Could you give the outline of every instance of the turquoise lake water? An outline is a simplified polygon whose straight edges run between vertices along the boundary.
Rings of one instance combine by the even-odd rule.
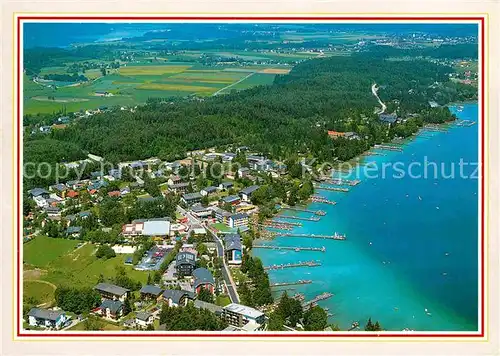
[[[318,303],[335,315],[328,320],[345,330],[356,320],[363,326],[369,317],[380,322],[384,329],[398,331],[407,328],[419,331],[473,331],[478,329],[478,178],[473,176],[478,158],[478,124],[469,127],[452,127],[446,132],[425,133],[405,144],[403,152],[382,151],[386,156],[370,156],[366,160],[376,163],[380,173],[382,164],[397,163],[407,167],[413,162],[436,162],[438,177],[434,176],[434,165],[427,165],[427,179],[417,177],[425,172],[414,163],[411,171],[417,178],[392,174],[396,168],[386,168],[386,177],[374,178],[374,170],[359,176],[362,182],[347,193],[316,191],[321,195],[338,202],[335,206],[313,203],[308,207],[328,212],[319,222],[303,222],[303,226],[295,228],[293,232],[321,234],[345,233],[347,241],[340,241],[293,237],[280,237],[264,243],[287,246],[326,246],[326,252],[302,252],[256,249],[252,252],[266,265],[311,260],[321,260],[321,267],[287,269],[269,272],[271,283],[310,278],[312,284],[292,287],[288,294],[303,293],[308,300],[325,291],[335,293],[334,297]],[[478,120],[477,104],[466,104],[460,113],[455,106],[450,108],[461,119]],[[459,163],[461,159],[472,164],[464,166],[461,176]],[[453,165],[455,170],[455,178],[449,178]],[[299,216],[312,216],[307,213],[298,213]]]

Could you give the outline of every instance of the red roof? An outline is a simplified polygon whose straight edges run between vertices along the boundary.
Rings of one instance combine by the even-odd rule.
[[[332,131],[328,131],[328,135],[331,137],[340,137],[345,135],[345,133],[343,132]]]
[[[78,196],[79,194],[79,193],[73,190],[70,190],[67,194],[68,197],[73,198]]]
[[[95,189],[91,189],[89,192],[89,194],[93,195],[93,194],[97,193],[97,190]]]
[[[112,192],[108,192],[108,196],[113,197],[119,197],[121,195],[120,192],[121,191],[110,191]]]

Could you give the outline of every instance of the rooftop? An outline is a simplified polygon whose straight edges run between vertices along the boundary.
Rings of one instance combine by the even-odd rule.
[[[228,234],[224,236],[224,240],[225,244],[227,250],[241,250],[242,248],[240,237],[240,235],[236,234]]]
[[[259,186],[257,185],[254,185],[247,187],[241,190],[240,193],[248,195],[252,193],[258,189],[259,189]]]
[[[215,284],[215,281],[211,273],[205,268],[198,268],[193,271],[194,283],[194,288],[202,284]]]
[[[202,197],[200,193],[199,192],[196,192],[192,193],[188,193],[183,195],[182,198],[185,200],[190,200],[201,199]]]
[[[121,296],[130,291],[130,290],[119,286],[107,283],[98,283],[94,288],[95,290],[104,292],[112,294],[117,296]]]
[[[115,300],[104,300],[101,305],[100,308],[103,309],[109,309],[111,313],[115,313],[120,309],[122,308],[123,304],[121,301]]]
[[[150,236],[157,236],[161,235],[162,236],[171,234],[170,233],[170,222],[168,221],[150,221],[152,220],[144,222],[143,233],[143,235]]]
[[[255,319],[264,315],[261,311],[255,309],[244,305],[233,303],[232,303],[222,308],[226,310],[243,315],[249,318]]]
[[[142,320],[143,321],[147,321],[152,315],[152,313],[148,312],[141,311],[136,313],[136,319]]]
[[[140,293],[151,294],[157,296],[161,294],[162,293],[162,289],[156,286],[152,285],[145,285],[140,289]]]
[[[56,311],[38,308],[33,308],[29,310],[28,316],[32,316],[39,319],[43,319],[48,320],[55,321],[62,315],[66,313],[63,311]]]

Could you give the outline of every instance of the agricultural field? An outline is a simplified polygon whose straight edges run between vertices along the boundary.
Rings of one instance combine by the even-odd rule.
[[[77,241],[62,239],[56,239],[40,236],[29,242],[24,245],[25,280],[45,282],[57,286],[77,286],[81,287],[86,286],[90,287],[96,284],[101,273],[106,278],[113,278],[116,274],[116,267],[123,266],[131,278],[145,284],[148,276],[146,272],[134,270],[131,266],[123,265],[127,255],[119,255],[110,259],[99,259],[94,256],[98,246],[87,243],[78,248],[75,248]],[[36,266],[37,270],[26,270],[26,266]],[[41,252],[35,253],[35,250]]]
[[[84,73],[90,80],[86,82],[60,86],[56,88],[49,87],[50,82],[36,83],[25,75],[23,80],[24,98],[24,114],[49,113],[57,112],[64,109],[68,112],[97,109],[101,106],[133,106],[144,103],[151,97],[168,97],[193,95],[204,96],[229,92],[229,90],[241,90],[257,85],[266,85],[272,83],[275,75],[288,73],[291,67],[267,66],[263,65],[247,66],[224,65],[216,66],[205,66],[199,63],[187,63],[178,62],[172,63],[155,61],[154,63],[139,62],[121,67],[117,70],[110,70],[106,76],[102,76],[99,70],[89,69]],[[42,70],[42,74],[57,73],[63,73],[64,67],[47,67]],[[108,92],[108,96],[99,96],[96,92]],[[252,72],[257,74],[249,76]]]

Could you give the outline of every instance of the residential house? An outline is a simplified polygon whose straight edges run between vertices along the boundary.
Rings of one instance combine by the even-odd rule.
[[[203,188],[200,192],[201,195],[204,196],[208,196],[216,192],[217,188],[213,186],[208,186],[210,187]]]
[[[98,283],[94,288],[101,296],[102,299],[116,300],[124,302],[128,295],[130,290],[119,286],[107,283]]]
[[[396,114],[380,114],[379,116],[379,120],[385,123],[393,124],[394,123],[397,121],[397,117]]]
[[[66,231],[66,236],[74,238],[80,238],[81,236],[82,231],[82,227],[80,226],[69,226]]]
[[[118,300],[114,300],[104,299],[101,304],[96,311],[96,313],[106,318],[111,319],[118,320],[123,314],[124,305],[122,301]]]
[[[227,225],[229,220],[229,218],[231,215],[231,213],[227,211],[217,207],[213,207],[212,210],[214,214],[214,216],[218,221]]]
[[[188,193],[184,194],[181,198],[181,201],[187,205],[193,205],[193,204],[201,202],[202,195],[198,192],[194,192],[196,193]]]
[[[238,214],[231,215],[229,218],[228,222],[228,226],[232,228],[236,228],[245,226],[249,226],[248,225],[249,216],[245,213],[236,213]]]
[[[121,197],[121,192],[119,190],[115,190],[115,191],[108,192],[108,196],[111,197]]]
[[[58,184],[56,184],[49,187],[49,190],[54,192],[59,196],[63,198],[65,197],[65,194],[68,189],[65,184],[60,183]]]
[[[120,195],[123,196],[124,196],[130,193],[130,187],[127,186],[120,189]]]
[[[180,278],[186,276],[191,276],[196,265],[196,258],[194,254],[187,252],[181,252],[177,254],[176,259],[176,263],[175,267],[177,275]]]
[[[51,130],[51,126],[41,126],[39,129],[41,133],[49,133]]]
[[[73,190],[69,190],[66,195],[66,197],[71,198],[75,198],[79,196],[79,193],[77,191]]]
[[[356,139],[358,140],[361,138],[354,132],[346,132],[344,136],[347,139],[352,140]]]
[[[193,292],[191,292],[183,290],[168,290],[168,289],[163,292],[162,296],[162,300],[165,302],[171,307],[183,306],[187,305],[188,300],[192,300],[196,297],[195,296]]]
[[[238,205],[240,202],[240,197],[236,195],[230,195],[221,199],[222,203],[224,204],[228,203],[234,206],[234,205]]]
[[[155,300],[162,294],[163,290],[160,288],[156,286],[152,285],[145,285],[140,289],[140,293],[141,299],[146,300]]]
[[[238,265],[242,263],[242,251],[241,238],[239,234],[228,234],[224,236],[225,252],[225,257],[228,263],[231,264]]]
[[[154,321],[153,314],[149,312],[138,312],[136,313],[135,324],[140,327],[145,329],[148,325],[152,325]]]
[[[40,327],[60,329],[63,326],[67,319],[66,315],[64,311],[58,311],[39,308],[32,308],[28,313],[28,322],[30,326],[36,327]]]
[[[32,198],[41,197],[45,199],[49,198],[50,195],[49,192],[42,188],[34,188],[28,191],[28,192]]]
[[[169,186],[169,190],[175,193],[183,193],[187,192],[188,189],[190,184],[187,182],[179,182],[181,183],[177,183],[170,185]]]
[[[171,175],[167,181],[168,186],[173,186],[173,185],[181,183],[181,177],[177,175],[173,175],[172,177]]]
[[[205,207],[200,204],[196,205],[191,206],[191,210],[196,217],[200,218],[204,218],[208,217],[212,215],[212,210],[207,207]]]
[[[249,168],[245,167],[240,167],[242,168],[239,168],[237,172],[238,172],[238,176],[241,178],[243,178],[249,175],[250,173],[250,172]]]
[[[223,162],[231,162],[236,156],[236,154],[228,152],[227,152],[223,154],[222,159]]]
[[[57,220],[61,218],[61,212],[59,208],[57,207],[49,206],[44,208],[45,212],[46,212],[48,217],[53,220]]]
[[[340,132],[329,130],[327,133],[330,138],[335,139],[340,137],[344,137],[345,135],[345,133],[344,132]]]
[[[256,191],[260,187],[257,185],[253,185],[243,189],[239,192],[240,198],[241,196],[242,201],[249,202],[251,198],[252,193]]]
[[[227,190],[233,187],[235,185],[231,182],[224,182],[220,183],[218,188],[223,191]]]
[[[240,304],[232,303],[222,308],[222,317],[229,325],[240,328],[243,330],[248,331],[263,330],[265,323],[265,315],[260,311],[250,307]]]
[[[201,288],[205,288],[206,289],[212,293],[214,293],[215,281],[210,271],[205,268],[196,268],[192,273],[194,279],[193,283],[193,287],[197,294],[200,292]]]

